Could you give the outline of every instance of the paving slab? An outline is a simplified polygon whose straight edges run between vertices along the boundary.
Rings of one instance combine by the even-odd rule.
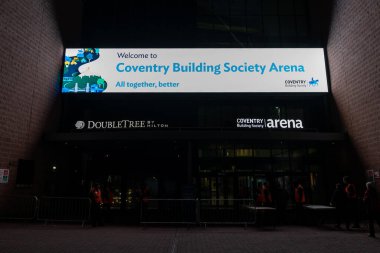
[[[242,227],[223,227],[209,226],[205,229],[201,227],[167,227],[149,226],[141,227],[119,226],[89,227],[83,228],[79,225],[51,224],[46,225],[40,224],[16,223],[0,223],[0,253],[28,253],[32,252],[45,253],[103,253],[107,252],[114,253],[201,253],[232,253],[255,252],[261,253],[274,252],[304,252],[308,253],[321,252],[347,253],[351,252],[356,253],[362,252],[371,253],[380,252],[380,238],[369,238],[364,228],[352,231],[337,230],[327,227],[279,226],[274,229],[267,227],[262,228],[250,227],[246,229]]]

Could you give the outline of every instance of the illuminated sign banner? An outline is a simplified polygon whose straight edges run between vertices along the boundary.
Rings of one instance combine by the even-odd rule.
[[[64,64],[62,92],[85,93],[191,93],[210,92],[214,93],[263,92],[304,92],[308,93],[319,92],[328,92],[324,54],[323,49],[319,48],[301,49],[114,49],[92,48],[77,48],[75,49],[66,49]]]
[[[275,119],[253,118],[237,118],[236,121],[236,127],[238,128],[242,128],[263,129],[271,129],[269,128],[276,129],[304,129],[302,120],[298,119]]]

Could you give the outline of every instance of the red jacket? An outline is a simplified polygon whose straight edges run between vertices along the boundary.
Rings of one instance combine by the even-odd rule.
[[[300,183],[295,189],[295,203],[300,204],[304,204],[306,202],[304,190],[303,186]]]
[[[345,187],[345,191],[347,195],[347,198],[352,199],[356,199],[357,197],[356,190],[354,184],[349,184]]]
[[[98,204],[101,204],[102,203],[102,199],[101,190],[99,189],[94,188],[92,189],[91,190],[91,200]]]

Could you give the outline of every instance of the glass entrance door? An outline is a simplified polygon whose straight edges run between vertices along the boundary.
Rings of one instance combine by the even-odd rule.
[[[235,187],[234,180],[234,175],[205,175],[200,178],[200,199],[211,199],[211,203],[214,205],[229,205],[231,201],[234,197],[234,191]]]

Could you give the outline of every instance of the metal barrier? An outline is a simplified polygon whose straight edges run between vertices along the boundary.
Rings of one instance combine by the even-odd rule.
[[[196,221],[196,199],[148,199],[141,202],[140,217],[140,224],[194,224]]]
[[[0,195],[0,219],[8,219],[27,220],[31,220],[35,219],[38,201],[38,198],[35,196],[28,196],[6,195]]]
[[[241,224],[245,226],[245,227],[249,224],[254,224],[256,221],[255,203],[253,199],[199,199],[199,223],[204,224],[205,228],[207,224]]]
[[[47,222],[52,221],[82,222],[82,226],[84,226],[85,222],[89,220],[90,214],[91,200],[88,198],[82,198],[60,197],[42,197],[39,199],[38,214],[37,219]]]
[[[140,223],[143,224],[202,224],[206,226],[206,224],[241,224],[246,226],[249,224],[254,224],[256,221],[256,215],[254,203],[254,200],[250,199],[167,199],[148,199],[141,203],[140,218]]]
[[[246,225],[256,223],[256,209],[254,200],[250,199],[145,199],[141,202],[140,213],[140,224],[205,224],[241,224]],[[83,227],[90,217],[91,199],[87,198],[61,197],[40,197],[39,199],[35,196],[0,196],[0,218],[13,219],[35,219],[46,222],[53,221],[81,222]]]

